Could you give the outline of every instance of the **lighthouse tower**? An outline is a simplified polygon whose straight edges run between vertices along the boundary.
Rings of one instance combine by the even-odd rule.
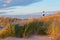
[[[43,16],[45,16],[45,11],[42,12]]]

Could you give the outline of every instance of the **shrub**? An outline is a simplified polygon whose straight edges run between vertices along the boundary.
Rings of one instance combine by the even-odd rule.
[[[26,27],[15,25],[15,30],[14,30],[15,32],[15,36],[18,37],[23,37],[23,33],[25,28]]]
[[[44,25],[43,26],[44,22],[40,22],[34,21],[32,22],[31,22],[27,24],[26,25],[23,35],[23,37],[27,37],[32,35],[33,34],[45,35],[46,35],[46,32],[45,32],[47,28],[43,27]]]
[[[25,31],[24,29],[23,37],[27,37],[31,35],[32,33],[33,35],[34,30],[33,21],[32,23],[26,24]]]
[[[46,26],[43,21],[40,21],[35,24],[36,27],[35,32],[37,32],[37,34],[39,34],[39,35],[45,35],[48,34],[45,32],[47,29],[48,26]],[[36,25],[37,25],[37,26]]]

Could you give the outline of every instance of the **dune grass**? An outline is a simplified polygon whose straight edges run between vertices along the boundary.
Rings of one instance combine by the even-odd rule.
[[[4,28],[0,31],[0,37],[2,38],[15,36],[13,37],[24,37],[22,38],[30,37],[32,35],[51,35],[55,38],[60,31],[59,32],[60,28],[60,23],[59,25],[60,21],[56,18],[58,17],[52,16],[45,17],[47,16],[40,18],[41,19],[37,19],[27,20],[29,21],[25,24],[23,25],[19,24],[21,25],[14,25],[10,24],[10,25]],[[56,21],[56,19],[57,19],[57,20]]]
[[[14,36],[15,34],[13,33],[15,33],[14,29],[14,25],[10,25],[4,28],[0,31],[0,38],[6,38],[4,37]]]
[[[0,31],[0,37],[4,38],[5,37],[15,36],[18,37],[28,37],[34,34],[40,34],[38,35],[42,34],[46,34],[45,30],[47,29],[43,28],[43,22],[37,22],[33,21],[33,22],[28,23],[23,26],[15,25],[11,25],[4,28]]]
[[[53,40],[60,40],[60,36],[58,36]]]

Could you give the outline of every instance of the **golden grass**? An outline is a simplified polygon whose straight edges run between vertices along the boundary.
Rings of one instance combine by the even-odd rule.
[[[4,37],[15,36],[24,37],[28,37],[34,34],[42,35],[46,34],[54,36],[54,37],[57,36],[57,35],[60,31],[59,32],[60,26],[60,13],[56,14],[53,15],[40,17],[39,19],[34,18],[27,20],[29,21],[25,24],[23,23],[19,25],[21,26],[17,25],[10,25],[4,28],[0,31],[0,37]]]

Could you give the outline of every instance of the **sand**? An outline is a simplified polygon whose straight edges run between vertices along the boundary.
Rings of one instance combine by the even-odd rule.
[[[28,38],[21,38],[13,37],[9,37],[1,40],[52,40],[51,37],[45,36],[33,35],[35,36],[32,36]]]

